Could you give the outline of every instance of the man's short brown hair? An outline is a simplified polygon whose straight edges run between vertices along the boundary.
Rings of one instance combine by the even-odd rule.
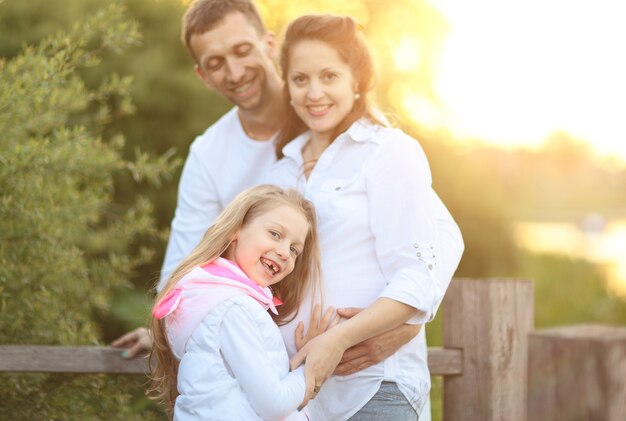
[[[197,61],[191,48],[190,41],[192,35],[202,34],[210,30],[225,18],[229,13],[238,12],[244,15],[249,22],[257,31],[261,35],[265,33],[266,29],[255,5],[251,0],[194,0],[190,5],[183,17],[182,24],[181,39],[193,58]]]

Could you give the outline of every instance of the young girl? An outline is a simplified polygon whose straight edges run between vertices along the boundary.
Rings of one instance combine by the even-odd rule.
[[[151,395],[165,402],[167,410],[178,420],[256,420],[307,419],[304,412],[294,412],[305,404],[305,380],[302,368],[290,372],[288,356],[277,324],[284,324],[293,319],[303,296],[316,290],[319,276],[319,256],[314,207],[297,192],[264,184],[244,191],[224,210],[196,248],[173,273],[166,286],[157,297],[152,320],[152,329],[154,340],[152,356],[156,361],[153,369]],[[267,310],[273,313],[273,321]]]

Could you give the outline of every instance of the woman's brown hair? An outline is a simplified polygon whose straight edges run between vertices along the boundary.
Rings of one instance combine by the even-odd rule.
[[[293,48],[298,42],[305,40],[315,40],[324,42],[337,51],[344,62],[349,65],[357,85],[357,92],[360,96],[355,102],[353,109],[334,129],[331,139],[335,139],[340,134],[347,130],[355,121],[362,117],[366,117],[373,122],[382,125],[387,125],[377,115],[370,100],[369,95],[375,84],[375,72],[369,49],[357,22],[352,17],[329,15],[306,15],[298,18],[290,23],[287,29],[281,50],[280,65],[283,79],[285,80],[283,96],[286,113],[286,122],[278,136],[276,147],[276,154],[278,159],[283,157],[282,149],[290,141],[308,129],[290,104],[291,100],[288,88],[287,80],[290,68],[290,55]]]

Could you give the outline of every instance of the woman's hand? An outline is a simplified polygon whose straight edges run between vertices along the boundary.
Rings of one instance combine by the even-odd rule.
[[[330,330],[314,338],[301,349],[291,360],[291,367],[294,368],[305,362],[305,372],[306,386],[305,401],[314,398],[322,385],[332,374],[339,363],[347,346],[342,340],[341,336],[336,334],[336,330]]]
[[[322,317],[322,308],[320,304],[316,304],[311,313],[308,330],[304,336],[304,325],[302,322],[298,323],[295,332],[295,341],[296,349],[299,351],[310,341],[335,326],[336,326],[340,319],[339,315],[332,316],[335,314],[335,310],[332,306],[327,309]]]

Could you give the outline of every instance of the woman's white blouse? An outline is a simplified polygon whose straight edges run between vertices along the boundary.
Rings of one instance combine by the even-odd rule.
[[[455,222],[432,188],[428,162],[419,143],[398,129],[384,128],[361,119],[331,143],[321,156],[308,179],[304,178],[301,150],[309,138],[308,132],[293,140],[283,150],[285,157],[270,169],[267,182],[297,189],[316,206],[322,261],[324,305],[338,308],[370,306],[377,298],[386,297],[409,305],[418,310],[409,323],[425,323],[433,318],[458,264],[463,248],[462,237]],[[428,396],[430,380],[426,359],[426,346],[423,328],[421,333],[386,361],[349,376],[334,376],[325,383],[316,399],[307,406],[313,419],[345,420],[359,410],[375,393],[383,380],[397,382],[400,389],[419,412]],[[290,355],[295,352],[294,331],[298,322],[308,323],[311,300],[305,299],[296,319],[281,328]]]

